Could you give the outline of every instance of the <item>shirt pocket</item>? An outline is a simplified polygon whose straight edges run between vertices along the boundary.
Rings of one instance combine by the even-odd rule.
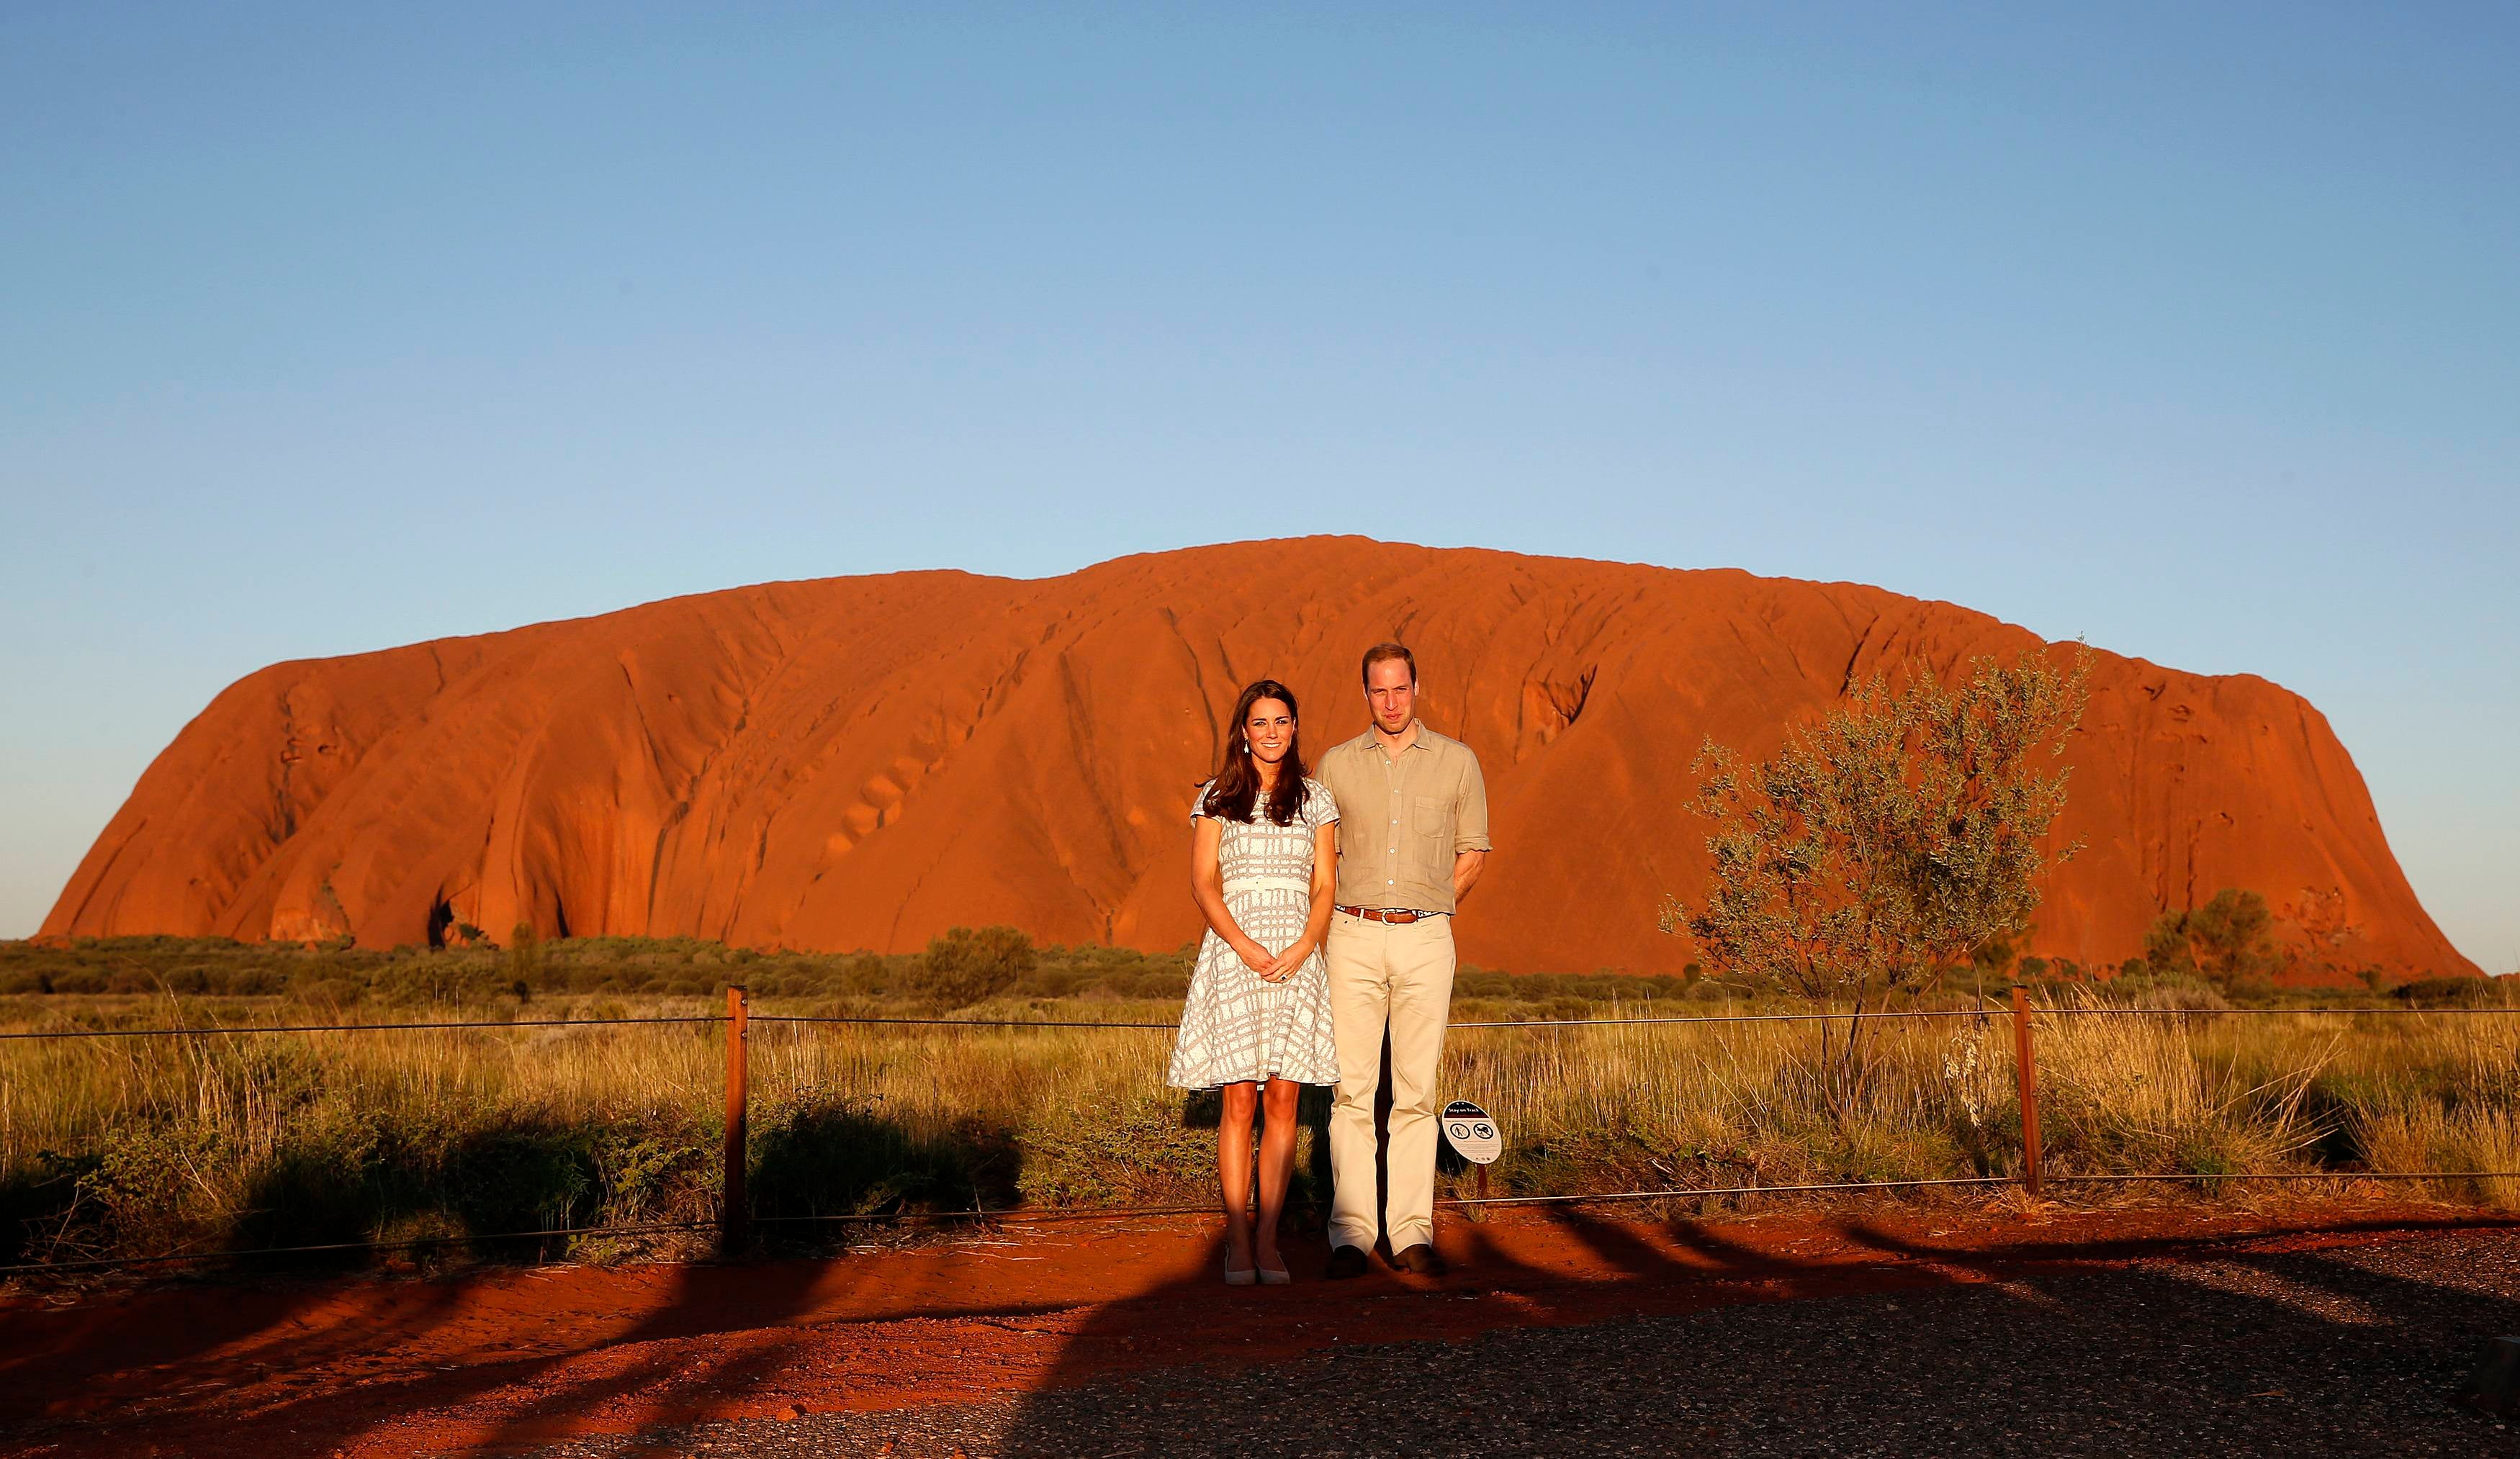
[[[1440,860],[1449,855],[1452,826],[1452,806],[1445,798],[1419,796],[1413,799],[1411,828],[1424,855]]]

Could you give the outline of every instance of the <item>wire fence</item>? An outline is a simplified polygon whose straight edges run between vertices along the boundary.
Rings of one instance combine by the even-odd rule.
[[[0,1040],[25,1040],[294,1034],[342,1034],[613,1026],[726,1025],[730,1014],[676,1016],[277,1025],[209,1025],[164,1028],[80,1028],[0,1032]],[[1514,1019],[1449,1022],[1447,1030],[1629,1027],[1766,1023],[1837,1023],[2009,1017],[2011,1009],[1998,1005],[1965,1008]],[[2520,1005],[2448,1005],[2394,1007],[2336,1006],[2210,1008],[2033,1005],[2031,1011],[2038,1018],[2111,1016],[2187,1018],[2268,1016],[2426,1017],[2470,1015],[2520,1016]],[[1178,1023],[1150,1021],[1012,1019],[853,1015],[753,1014],[747,1015],[749,1024],[926,1027],[930,1028],[1102,1030],[1176,1032]]]
[[[0,1033],[0,1039],[58,1039],[265,1034],[303,1034],[541,1028],[632,1025],[719,1025],[729,1021],[724,1014],[683,1016],[382,1023],[338,1023],[319,1025],[215,1025],[176,1028],[37,1030]]]
[[[744,989],[730,987],[727,1013],[673,1016],[30,1030],[0,1032],[0,1041],[652,1026],[718,1026],[727,1029],[726,1131],[721,1214],[716,1219],[569,1227],[381,1241],[362,1241],[0,1265],[0,1277],[542,1240],[716,1231],[728,1251],[742,1249],[754,1225],[830,1225],[971,1221],[1021,1223],[1212,1214],[1216,1205],[1012,1207],[804,1215],[753,1215],[744,1192],[750,1024],[993,1030],[1033,1029],[1175,1032],[1172,1022],[842,1015],[753,1014]],[[2033,1025],[2040,1019],[2097,1017],[2216,1018],[2261,1016],[2441,1017],[2520,1015],[2520,1006],[2482,1004],[2378,1007],[2199,1008],[2033,1004],[2017,986],[2010,1002],[1943,1009],[1846,1010],[1456,1021],[1452,1031],[2007,1018],[2014,1028],[2024,1163],[2022,1174],[1801,1183],[1682,1187],[1549,1194],[1487,1195],[1484,1177],[1475,1196],[1446,1198],[1438,1206],[1467,1209],[2020,1186],[2036,1196],[2047,1185],[2176,1182],[2209,1185],[2237,1181],[2436,1181],[2520,1179],[2516,1171],[2416,1172],[2327,1171],[2186,1173],[2046,1172],[2042,1167]]]
[[[55,1029],[0,1032],[0,1039],[51,1039],[287,1034],[346,1034],[406,1031],[493,1030],[587,1026],[727,1025],[729,1014],[653,1017],[276,1025],[242,1024],[157,1028]],[[1452,1021],[1447,1030],[1802,1022],[1833,1022],[2010,1017],[2012,1009],[1997,1004],[1971,1008],[1850,1012],[1778,1013]],[[2214,1018],[2249,1015],[2384,1017],[2402,1016],[2520,1015],[2520,1005],[2455,1005],[2402,1007],[2201,1008],[2078,1007],[2031,1004],[2030,1012],[2039,1019],[2097,1016]],[[1097,1020],[980,1019],[837,1015],[779,1015],[750,1013],[747,1024],[934,1027],[987,1029],[1082,1029],[1176,1032],[1180,1026],[1174,1022]]]

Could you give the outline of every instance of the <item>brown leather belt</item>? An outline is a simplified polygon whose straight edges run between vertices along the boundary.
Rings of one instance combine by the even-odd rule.
[[[1412,909],[1395,909],[1339,905],[1334,905],[1335,911],[1367,920],[1371,920],[1390,925],[1406,925],[1421,919],[1443,915],[1441,912]]]

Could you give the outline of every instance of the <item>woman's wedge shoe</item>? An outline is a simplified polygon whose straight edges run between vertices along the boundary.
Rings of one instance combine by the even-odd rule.
[[[1275,1268],[1260,1266],[1256,1268],[1258,1280],[1261,1285],[1288,1285],[1291,1281],[1290,1272],[1282,1266]]]
[[[1260,1274],[1253,1268],[1237,1269],[1228,1264],[1224,1270],[1225,1285],[1238,1287],[1254,1285]]]

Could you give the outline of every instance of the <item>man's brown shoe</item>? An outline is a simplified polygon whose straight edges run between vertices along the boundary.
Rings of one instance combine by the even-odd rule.
[[[1331,1279],[1348,1279],[1364,1275],[1368,1268],[1366,1254],[1360,1249],[1346,1244],[1334,1247],[1326,1270],[1326,1277]]]
[[[1415,1274],[1426,1276],[1441,1276],[1447,1271],[1447,1264],[1429,1244],[1419,1243],[1411,1246],[1395,1254],[1391,1262],[1396,1268]]]

